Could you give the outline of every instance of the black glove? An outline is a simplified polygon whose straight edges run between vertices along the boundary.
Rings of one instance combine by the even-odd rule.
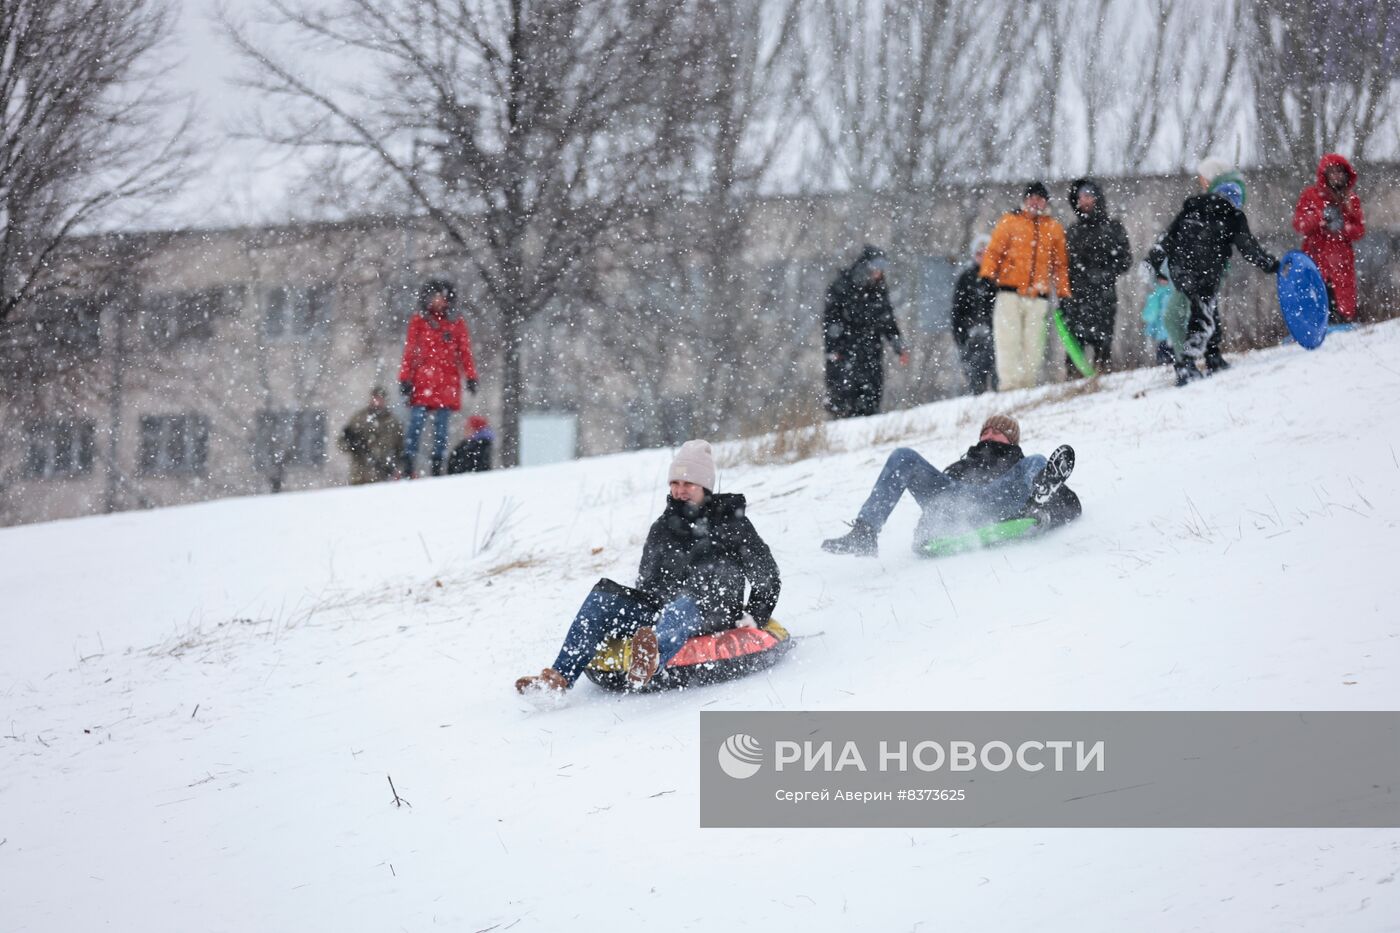
[[[467,388],[474,396],[477,392],[478,386],[478,381],[473,378],[467,378],[466,383]]]
[[[1271,274],[1277,274],[1281,266],[1280,260],[1276,259],[1272,259],[1269,268],[1266,270]]]
[[[413,385],[411,381],[407,380],[399,380],[399,392],[406,398],[412,395],[413,391]]]
[[[1341,209],[1336,205],[1326,205],[1323,212],[1324,220],[1324,224],[1329,231],[1340,231],[1343,227],[1343,217]]]

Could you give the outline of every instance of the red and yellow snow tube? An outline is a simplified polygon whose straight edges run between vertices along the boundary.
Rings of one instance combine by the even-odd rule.
[[[690,638],[672,660],[654,676],[644,691],[683,688],[727,681],[773,666],[791,648],[792,640],[786,628],[771,618],[764,626],[757,628],[736,628]],[[631,659],[631,638],[619,638],[608,641],[585,670],[588,679],[607,690],[627,691],[626,673]]]

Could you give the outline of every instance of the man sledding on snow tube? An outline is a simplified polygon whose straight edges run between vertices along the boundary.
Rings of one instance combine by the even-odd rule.
[[[568,691],[609,640],[631,636],[632,648],[625,681],[632,690],[645,689],[651,680],[694,637],[737,627],[762,629],[768,624],[780,591],[779,571],[770,550],[746,516],[744,495],[713,493],[717,474],[710,443],[693,439],[682,445],[668,471],[669,494],[664,512],[651,527],[644,546],[635,591],[605,578],[592,589],[575,616],[553,665],[537,675],[517,679],[516,691]],[[743,603],[746,581],[751,589],[747,606]],[[773,637],[760,631],[765,643]]]
[[[959,460],[941,472],[911,448],[899,448],[891,454],[847,535],[824,541],[821,548],[831,553],[876,557],[878,534],[906,490],[923,509],[913,544],[917,554],[933,554],[927,547],[932,540],[1018,518],[1031,519],[1027,527],[1040,531],[1077,519],[1082,508],[1076,495],[1064,484],[1074,467],[1074,452],[1067,444],[1057,448],[1048,456],[1023,454],[1019,445],[1019,424],[1008,415],[993,415],[983,423],[978,442]]]

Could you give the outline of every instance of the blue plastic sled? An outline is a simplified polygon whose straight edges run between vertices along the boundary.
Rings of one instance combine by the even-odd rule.
[[[1317,267],[1311,258],[1301,251],[1293,250],[1282,256],[1277,277],[1277,290],[1282,316],[1289,331],[1298,344],[1309,350],[1319,347],[1326,337],[1328,320],[1328,297],[1324,282]]]

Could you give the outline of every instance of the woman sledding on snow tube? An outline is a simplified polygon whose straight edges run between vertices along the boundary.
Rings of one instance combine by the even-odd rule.
[[[787,634],[770,617],[780,592],[779,570],[770,551],[745,514],[745,497],[737,494],[713,494],[716,472],[710,444],[696,439],[682,445],[669,469],[669,494],[665,511],[652,525],[643,550],[636,590],[604,579],[587,595],[570,627],[552,667],[516,681],[516,691],[567,692],[603,648],[615,649],[617,640],[631,638],[624,671],[614,673],[617,682],[635,690],[646,689],[661,670],[669,685],[679,685],[689,672],[681,668],[703,668],[715,674],[709,681],[767,665],[788,646]],[[604,671],[600,677],[590,670],[590,677],[606,686],[614,686]],[[750,589],[748,605],[742,604],[746,582]]]
[[[824,541],[821,548],[831,553],[876,557],[880,530],[907,489],[922,509],[914,542],[915,553],[934,554],[926,548],[938,537],[1023,517],[1038,532],[1071,521],[1081,514],[1079,498],[1064,484],[1074,467],[1074,451],[1064,444],[1047,456],[1022,454],[1019,424],[1008,415],[993,415],[983,423],[978,442],[959,460],[941,472],[910,448],[899,448],[891,454],[847,535]]]

